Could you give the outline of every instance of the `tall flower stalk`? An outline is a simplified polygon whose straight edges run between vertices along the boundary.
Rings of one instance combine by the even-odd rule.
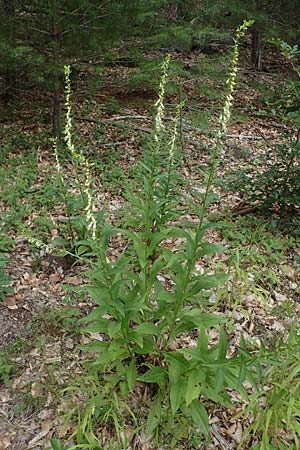
[[[168,70],[170,62],[170,55],[167,55],[163,62],[161,67],[162,69],[162,75],[159,87],[159,93],[158,98],[155,104],[157,110],[155,118],[155,124],[154,139],[156,143],[160,142],[161,133],[164,128],[163,120],[164,112],[164,102],[166,85],[168,80]]]
[[[237,28],[233,48],[231,62],[231,68],[229,76],[226,82],[227,89],[223,108],[218,120],[218,128],[216,135],[215,144],[210,163],[210,168],[205,191],[203,198],[202,207],[199,226],[198,230],[201,230],[206,210],[208,203],[209,193],[215,176],[218,163],[218,158],[222,145],[223,136],[226,134],[231,115],[231,110],[233,102],[233,94],[236,83],[236,79],[238,71],[239,47],[240,42],[247,30],[254,22],[253,20],[246,20]]]
[[[164,201],[160,209],[159,216],[161,226],[166,219],[165,215],[169,207],[168,200],[173,191],[172,186],[172,180],[174,177],[174,164],[175,158],[176,140],[177,142],[179,124],[181,116],[182,108],[185,106],[183,101],[177,105],[174,119],[174,123],[171,137],[168,143],[168,147],[167,162],[166,172],[164,178],[161,188],[162,192],[161,194]]]
[[[151,147],[151,153],[149,158],[145,162],[144,166],[148,172],[144,178],[146,195],[145,202],[145,230],[146,240],[149,241],[153,228],[154,223],[152,222],[155,220],[152,213],[153,211],[153,203],[155,200],[155,186],[157,182],[158,170],[160,170],[158,162],[160,155],[160,151],[163,139],[162,133],[163,135],[164,126],[163,122],[164,112],[164,101],[166,86],[168,79],[168,71],[170,60],[170,55],[167,55],[162,64],[162,75],[159,88],[158,99],[155,104],[156,112],[154,123],[154,132],[153,141],[150,145]]]
[[[66,145],[70,153],[74,168],[77,185],[79,189],[83,203],[87,206],[84,207],[87,225],[87,228],[90,232],[93,240],[96,240],[96,229],[97,227],[95,215],[96,210],[93,192],[93,180],[91,172],[91,165],[81,149],[77,150],[73,142],[72,133],[71,100],[71,83],[70,76],[71,70],[69,65],[64,66],[65,80],[65,105],[66,109],[65,126],[64,132]],[[83,172],[84,179],[83,183],[79,174]]]
[[[253,24],[253,20],[244,21],[242,25],[237,29],[234,44],[231,62],[231,68],[229,76],[226,83],[227,89],[223,108],[218,121],[219,127],[216,136],[214,148],[210,162],[210,168],[205,187],[205,191],[203,196],[201,209],[199,213],[199,221],[189,253],[185,273],[180,291],[177,293],[176,306],[174,310],[172,321],[169,334],[164,343],[164,349],[166,349],[172,341],[176,332],[176,322],[181,312],[188,294],[188,290],[193,277],[196,261],[203,238],[204,232],[203,224],[209,200],[209,195],[216,171],[218,163],[218,158],[222,145],[222,139],[227,130],[228,125],[231,115],[231,109],[233,101],[233,94],[238,70],[239,48],[240,41],[249,27]]]

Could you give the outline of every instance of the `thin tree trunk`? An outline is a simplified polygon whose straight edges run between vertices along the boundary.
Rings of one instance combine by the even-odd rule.
[[[261,71],[263,66],[263,43],[262,39],[261,32],[257,26],[254,26],[254,28],[252,32],[252,55],[251,53],[252,58],[252,62],[254,66],[254,68]]]
[[[252,50],[251,57],[254,68],[261,71],[263,66],[263,43],[262,24],[257,21],[256,21],[252,29]],[[255,7],[257,15],[258,14],[262,11],[263,7],[263,0],[256,0]]]
[[[15,4],[14,0],[3,0],[3,13],[6,21],[7,29],[7,36],[10,43],[14,40],[13,28],[13,21],[15,13]],[[4,72],[4,98],[8,100],[14,93],[16,80],[16,71],[7,65]]]
[[[53,134],[54,138],[60,141],[60,89],[61,81],[59,75],[59,35],[57,27],[57,21],[56,10],[52,17],[52,37],[54,45],[53,44],[52,56],[54,64],[53,83],[54,83],[53,88],[52,118],[52,122]]]

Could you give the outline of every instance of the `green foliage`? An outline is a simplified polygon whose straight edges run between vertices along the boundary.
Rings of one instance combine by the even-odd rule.
[[[149,60],[141,59],[138,64],[138,69],[129,74],[127,78],[127,89],[135,91],[151,91],[156,92],[158,83],[160,79],[159,60],[155,59]],[[184,62],[179,60],[172,60],[170,63],[170,68],[169,72],[170,76],[170,81],[167,87],[167,94],[172,94],[178,92],[178,88],[177,84],[178,77],[188,78],[189,74],[184,67]]]
[[[109,97],[106,101],[105,103],[105,107],[106,111],[110,114],[114,114],[119,113],[121,108],[119,103],[118,100],[113,97]]]
[[[1,185],[1,195],[2,201],[6,202],[10,206],[14,208],[22,208],[19,206],[24,195],[37,180],[36,161],[34,153],[31,149],[26,149],[22,156],[16,156],[13,161],[10,160],[6,161],[0,169],[0,175],[2,180],[7,180],[9,177],[14,178],[14,189],[7,183]],[[17,144],[13,141],[12,141],[7,152]]]
[[[8,294],[12,294],[14,290],[10,287],[11,281],[11,277],[3,270],[9,261],[5,254],[8,251],[12,249],[13,243],[12,239],[0,230],[0,301],[4,300],[5,296]]]
[[[67,450],[67,448],[63,445],[59,439],[51,438],[50,440],[51,448],[54,450]]]
[[[299,346],[300,340],[298,328],[293,325],[290,330],[287,340],[277,343],[273,356],[273,363],[266,371],[263,378],[260,390],[251,396],[249,405],[246,412],[251,412],[254,416],[253,422],[249,427],[246,433],[245,438],[251,435],[257,443],[250,448],[254,450],[285,449],[295,449],[299,448],[300,423],[300,405],[299,396],[300,380],[299,376],[300,370]]]
[[[176,49],[183,52],[191,50],[192,44],[193,31],[191,27],[187,25],[171,25],[164,30],[159,33],[154,35],[147,38],[146,43],[152,47],[156,48],[160,48],[162,47],[170,50],[172,49]]]
[[[7,356],[6,352],[4,352],[0,351],[0,384],[4,383],[8,383],[10,375],[14,367],[14,366]],[[0,288],[1,290],[1,286]]]
[[[12,294],[14,290],[10,287],[11,279],[9,275],[5,273],[3,269],[4,269],[8,262],[8,260],[1,252],[0,255],[0,301],[4,300],[5,296],[8,294]]]
[[[232,34],[227,31],[222,31],[212,27],[211,26],[207,27],[204,25],[192,25],[189,23],[181,23],[179,24],[175,24],[165,27],[147,38],[145,41],[146,46],[157,48],[163,48],[170,51],[173,50],[180,52],[189,52],[193,50],[207,54],[218,52],[220,50],[224,49],[233,42]]]

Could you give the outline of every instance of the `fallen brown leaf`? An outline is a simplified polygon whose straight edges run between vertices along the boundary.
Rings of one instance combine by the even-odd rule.
[[[14,295],[7,295],[4,300],[4,305],[8,307],[7,308],[11,310],[15,310],[19,308],[18,307],[16,303],[16,299]]]
[[[83,282],[82,278],[80,277],[72,276],[69,276],[65,277],[65,282],[72,285],[77,286],[82,284]]]

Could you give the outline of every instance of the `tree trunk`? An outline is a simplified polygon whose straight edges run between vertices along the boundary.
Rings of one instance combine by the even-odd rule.
[[[51,35],[53,42],[52,54],[53,72],[53,92],[52,115],[52,120],[53,136],[60,143],[60,93],[61,82],[59,74],[59,65],[60,67],[59,58],[59,48],[60,44],[59,39],[59,34],[57,24],[57,17],[56,12],[54,9],[52,19],[52,31]]]
[[[259,21],[259,15],[263,9],[263,0],[256,0],[255,5],[255,11],[258,17],[252,29],[252,52],[251,57],[253,66],[257,70],[262,70],[263,62],[263,41],[262,24],[260,19]]]
[[[253,64],[255,69],[261,71],[263,66],[263,42],[261,32],[257,26],[254,26],[252,33],[252,51],[251,55]]]
[[[15,4],[14,0],[3,0],[3,14],[5,18],[7,29],[7,36],[10,44],[14,39],[13,22],[15,14]],[[16,71],[13,67],[13,69],[7,65],[4,71],[4,82],[3,97],[7,100],[13,96],[15,90],[16,78]]]

